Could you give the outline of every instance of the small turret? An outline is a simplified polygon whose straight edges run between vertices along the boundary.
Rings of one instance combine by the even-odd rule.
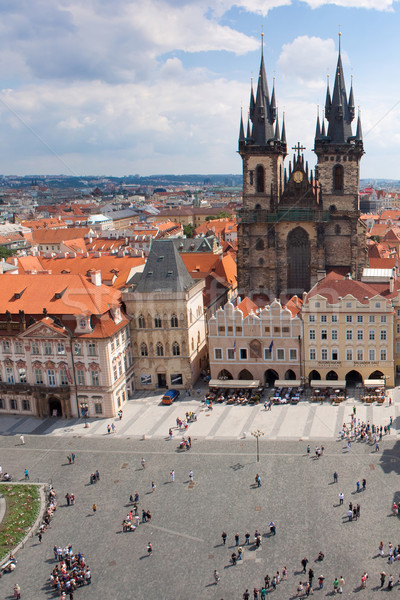
[[[351,86],[348,103],[349,117],[352,122],[355,116],[354,96],[353,91],[353,77],[352,79]]]
[[[330,117],[331,108],[332,104],[330,92],[329,83],[329,75],[327,78],[327,88],[325,106],[325,117],[328,121]]]
[[[356,140],[361,141],[363,140],[362,130],[361,121],[360,110],[359,108],[358,115],[357,123],[356,136]]]
[[[239,145],[241,142],[245,142],[244,128],[243,119],[243,111],[241,110],[240,124],[239,135]]]
[[[273,89],[271,98],[270,109],[271,119],[273,123],[277,117],[277,113],[275,95],[275,79],[274,77]]]

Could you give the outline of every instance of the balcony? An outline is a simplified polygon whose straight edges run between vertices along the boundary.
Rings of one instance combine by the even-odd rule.
[[[246,224],[255,223],[275,223],[288,221],[295,222],[328,222],[330,218],[329,211],[317,210],[306,208],[299,208],[283,208],[279,209],[275,212],[271,212],[264,209],[258,210],[243,210],[239,212],[239,221]]]
[[[49,394],[60,395],[70,395],[70,385],[56,386],[50,386],[42,384],[14,383],[0,382],[0,392],[11,392],[16,394],[21,393],[26,393],[30,394],[34,392],[44,392]]]

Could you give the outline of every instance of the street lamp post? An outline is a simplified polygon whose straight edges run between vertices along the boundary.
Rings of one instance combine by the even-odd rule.
[[[256,438],[257,456],[257,462],[259,462],[259,439],[263,434],[264,436],[264,432],[258,429],[258,430],[251,432],[251,436],[252,435]]]
[[[80,405],[82,417],[84,418],[84,427],[87,428],[88,426],[87,420],[88,412],[89,407],[87,403],[81,403]]]

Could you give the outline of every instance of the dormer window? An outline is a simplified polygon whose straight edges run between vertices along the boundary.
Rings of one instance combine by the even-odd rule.
[[[91,322],[91,318],[90,315],[81,315],[77,317],[77,326],[76,331],[80,333],[88,333],[92,332]]]

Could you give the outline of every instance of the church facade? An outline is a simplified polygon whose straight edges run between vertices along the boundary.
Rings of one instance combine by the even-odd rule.
[[[367,263],[365,236],[365,225],[359,220],[359,170],[361,157],[364,153],[360,118],[358,117],[355,136],[352,132],[352,122],[355,117],[353,87],[347,97],[341,58],[339,51],[333,94],[327,85],[325,112],[322,125],[318,114],[314,145],[317,163],[313,174],[304,162],[303,148],[299,143],[294,149],[293,159],[286,170],[284,163],[287,153],[285,122],[280,130],[274,90],[269,94],[263,55],[261,61],[256,97],[251,89],[249,117],[246,134],[242,118],[240,125],[239,152],[243,161],[243,207],[239,215],[238,234],[238,295],[265,300],[282,299],[307,291],[329,271],[335,270],[358,279]]]

